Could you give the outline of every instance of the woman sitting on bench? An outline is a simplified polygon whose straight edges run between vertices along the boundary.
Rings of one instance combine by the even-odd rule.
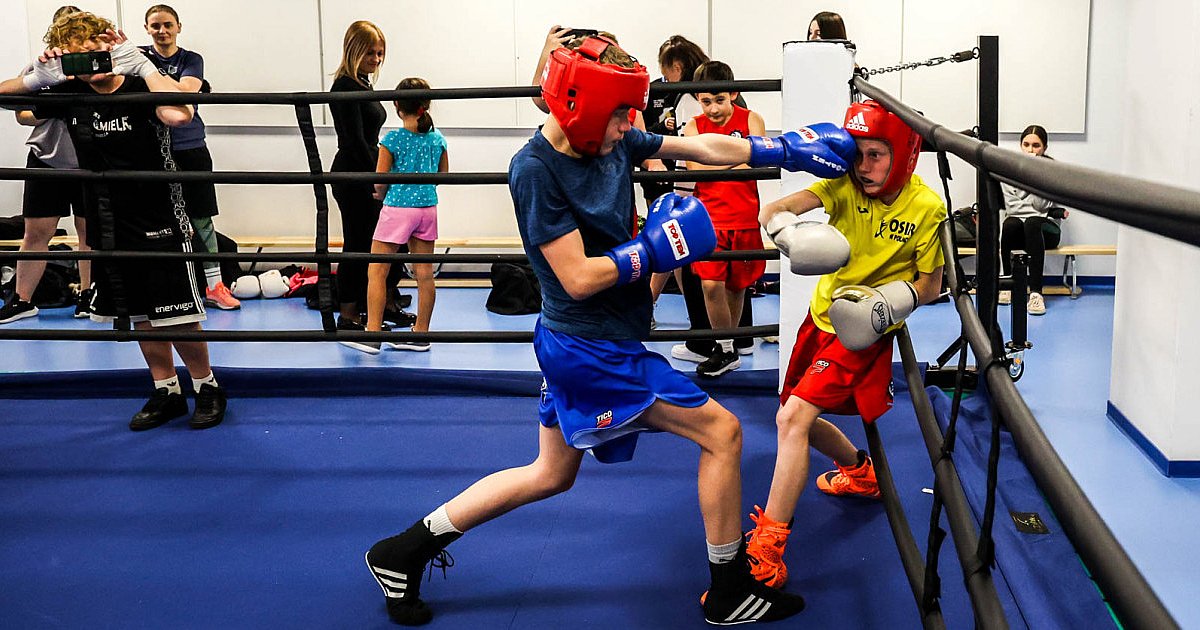
[[[1005,202],[1004,219],[1001,232],[1002,272],[1004,276],[1012,276],[1012,251],[1023,250],[1029,255],[1027,312],[1031,315],[1043,315],[1046,311],[1043,290],[1043,271],[1046,250],[1057,247],[1061,238],[1061,222],[1068,214],[1067,210],[1029,192],[1001,182]],[[1030,125],[1021,133],[1021,149],[1030,156],[1052,158],[1045,154],[1048,136],[1044,126]],[[1000,291],[999,304],[1011,303],[1011,291]]]

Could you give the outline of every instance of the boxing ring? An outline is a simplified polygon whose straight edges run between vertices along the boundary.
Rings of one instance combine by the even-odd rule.
[[[222,367],[220,349],[212,353],[222,382],[231,393],[230,422],[202,435],[175,429],[132,435],[119,421],[141,396],[143,370],[29,371],[0,374],[0,422],[7,431],[0,462],[1,523],[8,534],[0,562],[0,609],[20,627],[144,624],[149,627],[259,627],[276,623],[309,627],[367,627],[383,625],[376,588],[359,563],[364,546],[430,503],[491,471],[528,460],[535,447],[538,375],[532,371]],[[1008,375],[996,315],[997,269],[986,248],[998,232],[994,212],[981,211],[977,305],[960,270],[946,267],[951,296],[980,374],[973,396],[926,387],[908,333],[901,333],[895,409],[874,425],[840,422],[857,444],[869,440],[885,495],[884,506],[804,493],[794,535],[789,557],[795,588],[811,602],[792,624],[810,627],[1076,627],[1119,623],[1128,628],[1168,628],[1176,625],[1058,459]],[[443,588],[431,590],[440,627],[553,627],[568,615],[584,627],[700,627],[704,622],[694,601],[705,585],[694,491],[694,452],[679,439],[645,439],[635,462],[621,466],[586,465],[574,490],[489,524],[454,545],[459,560]],[[320,274],[320,312],[291,317],[289,330],[208,330],[196,333],[70,328],[0,327],[2,342],[177,340],[250,343],[393,339],[451,343],[529,343],[529,330],[358,333],[335,330],[329,279],[332,262],[363,259],[420,262],[482,263],[519,260],[522,256],[497,254],[373,255],[329,252],[327,183],[352,181],[490,185],[506,183],[502,173],[419,175],[323,173],[309,107],[334,100],[529,97],[537,88],[513,87],[363,93],[83,96],[132,102],[293,105],[310,165],[310,173],[175,173],[0,170],[2,179],[149,179],[314,186],[317,235],[312,253],[160,254],[141,252],[15,253],[9,258],[133,258],[315,263]],[[1060,163],[1033,165],[1019,155],[940,127],[858,77],[852,87],[898,114],[937,150],[954,154],[980,170],[981,209],[997,209],[999,179],[1056,201],[1189,243],[1200,244],[1200,202],[1193,193]],[[750,369],[705,386],[745,422],[745,500],[766,496],[773,463],[776,371]],[[997,514],[1042,500],[1053,510],[1040,512],[1049,533],[1035,540],[1012,534]],[[651,342],[779,333],[778,324],[728,331],[654,330]],[[778,178],[773,168],[731,172],[637,173],[634,180]],[[653,85],[655,91],[779,91],[780,81]],[[938,561],[947,529],[959,562]],[[942,226],[946,260],[955,260],[951,231]],[[776,259],[773,251],[716,255]],[[1098,176],[1112,184],[1103,194],[1090,183]],[[928,485],[932,493],[898,491]]]

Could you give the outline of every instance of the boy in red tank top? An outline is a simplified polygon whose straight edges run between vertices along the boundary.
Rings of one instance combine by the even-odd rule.
[[[762,249],[763,243],[758,223],[759,201],[757,181],[696,182],[694,194],[707,207],[717,234],[717,251],[750,250]],[[760,277],[765,269],[765,261],[745,261],[724,260],[694,262],[691,269],[701,280],[707,313],[713,329],[727,329],[735,327],[740,319],[746,289]],[[704,112],[684,128],[684,136],[712,133],[741,137],[765,134],[764,120],[759,114],[734,104],[738,92],[702,93],[695,94]],[[708,359],[697,366],[697,374],[706,377],[717,377],[740,366],[740,359],[731,339],[721,339]],[[694,81],[729,81],[735,78],[728,64],[710,60],[698,67],[694,77]],[[688,170],[714,169],[709,166],[688,162]],[[744,164],[731,168],[749,168]]]

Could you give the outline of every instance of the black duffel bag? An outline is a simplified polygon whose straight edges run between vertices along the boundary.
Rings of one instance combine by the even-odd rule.
[[[492,288],[486,302],[486,309],[497,314],[510,315],[519,315],[539,313],[541,308],[540,284],[531,266],[525,263],[511,263],[499,262],[492,265],[490,274]]]

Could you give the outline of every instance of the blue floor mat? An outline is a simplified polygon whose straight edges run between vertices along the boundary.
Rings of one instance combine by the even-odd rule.
[[[225,425],[209,431],[191,431],[182,419],[140,434],[125,428],[142,397],[0,399],[5,439],[0,447],[0,610],[7,626],[23,628],[263,628],[389,628],[380,591],[363,566],[362,553],[377,539],[396,533],[488,472],[529,462],[536,454],[536,374],[475,372],[470,376],[411,370],[379,377],[392,386],[391,395],[337,396],[312,388],[363,381],[362,370],[305,376],[268,370],[241,374]],[[709,581],[695,486],[697,448],[671,435],[643,436],[634,462],[609,466],[587,459],[573,490],[478,527],[449,548],[457,561],[444,581],[439,571],[422,588],[439,628],[671,628],[706,627],[697,600]],[[918,628],[916,610],[882,508],[874,501],[826,497],[809,483],[800,503],[787,557],[792,576],[787,590],[805,595],[810,607],[784,628]],[[748,381],[715,396],[744,421],[744,509],[765,502],[775,459],[774,374],[767,372],[756,388]],[[905,393],[899,392],[895,410],[879,421],[900,493],[918,540],[924,541],[933,476]],[[947,591],[943,604],[949,628],[973,624],[955,559],[948,545],[941,575]],[[834,418],[858,445],[866,444],[857,419]],[[270,378],[289,383],[305,396],[279,397]],[[814,453],[814,474],[832,466]],[[453,378],[459,387],[439,391]]]

